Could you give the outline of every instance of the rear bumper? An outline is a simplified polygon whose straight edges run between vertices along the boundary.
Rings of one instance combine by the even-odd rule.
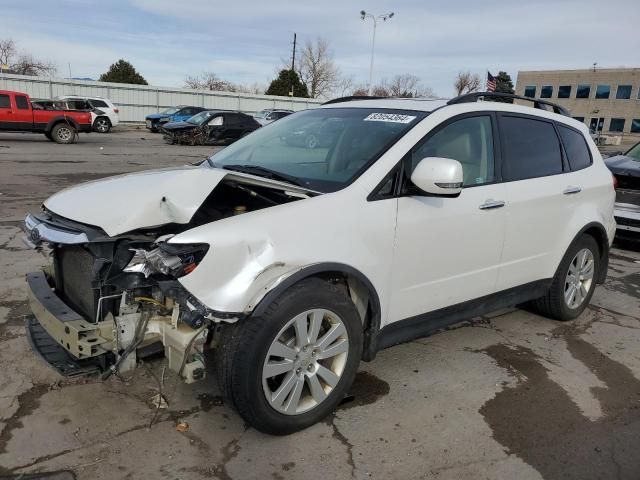
[[[98,356],[111,351],[113,334],[113,323],[106,321],[94,323],[87,320],[62,301],[51,287],[44,272],[40,271],[27,274],[29,304],[34,317],[54,342],[63,348],[76,359],[85,359]]]
[[[617,225],[617,230],[627,232],[640,233],[640,206],[624,203],[615,203],[614,215]]]

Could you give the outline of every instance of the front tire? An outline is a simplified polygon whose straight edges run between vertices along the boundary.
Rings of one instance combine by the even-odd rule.
[[[77,136],[77,131],[70,125],[66,123],[57,123],[52,129],[50,133],[53,141],[59,144],[70,144],[75,143]]]
[[[548,292],[545,296],[531,302],[532,309],[545,316],[561,321],[576,319],[585,309],[588,305],[594,292],[600,266],[600,256],[598,244],[592,236],[584,235],[569,247],[561,261]]]
[[[317,423],[333,411],[344,397],[355,376],[362,352],[362,327],[357,310],[343,287],[312,277],[296,284],[269,305],[264,315],[224,326],[216,355],[219,384],[225,398],[240,414],[248,424],[265,433],[281,435],[293,433]]]
[[[111,130],[112,126],[111,122],[110,121],[107,117],[97,117],[94,123],[93,127],[96,132],[101,133],[107,133]]]

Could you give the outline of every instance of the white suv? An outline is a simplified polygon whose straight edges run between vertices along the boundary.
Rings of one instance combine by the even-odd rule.
[[[119,124],[119,109],[115,106],[111,100],[101,97],[91,97],[71,95],[69,96],[58,97],[60,100],[64,100],[71,104],[75,101],[86,102],[93,108],[99,111],[98,113],[92,111],[92,123],[94,131],[101,133],[108,133],[111,129]]]
[[[43,212],[26,217],[26,243],[52,249],[53,268],[27,275],[34,318],[28,323],[33,346],[55,365],[62,353],[64,361],[58,368],[68,374],[102,370],[105,376],[135,368],[136,359],[156,346],[163,348],[170,368],[189,383],[205,377],[204,350],[213,347],[218,381],[225,398],[249,424],[264,432],[286,434],[308,427],[330,413],[346,395],[361,360],[371,361],[378,350],[430,333],[449,324],[496,309],[525,303],[544,315],[563,321],[577,317],[589,303],[596,284],[606,279],[609,248],[615,232],[613,179],[584,125],[568,116],[561,108],[536,99],[538,107],[550,106],[555,112],[507,103],[480,101],[477,93],[449,101],[409,99],[342,100],[293,114],[236,142],[198,165],[135,173],[85,184],[59,192],[45,201]],[[291,131],[330,123],[318,148],[309,149],[282,141]]]

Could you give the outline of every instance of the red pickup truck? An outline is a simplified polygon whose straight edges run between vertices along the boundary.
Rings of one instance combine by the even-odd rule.
[[[28,95],[24,93],[0,90],[0,131],[44,133],[47,138],[57,143],[68,144],[76,142],[79,132],[91,132],[92,124],[90,111],[58,110],[43,110],[33,106]]]

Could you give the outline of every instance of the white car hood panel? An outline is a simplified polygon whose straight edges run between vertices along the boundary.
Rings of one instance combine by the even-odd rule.
[[[173,223],[183,224],[188,223],[196,211],[215,187],[226,177],[245,183],[261,185],[304,194],[308,190],[283,183],[260,178],[236,172],[232,173],[221,169],[186,166],[182,167],[154,170],[122,175],[94,181],[65,189],[46,200],[44,206],[51,212],[72,220],[101,228],[110,236],[114,236],[137,229],[153,227]]]

